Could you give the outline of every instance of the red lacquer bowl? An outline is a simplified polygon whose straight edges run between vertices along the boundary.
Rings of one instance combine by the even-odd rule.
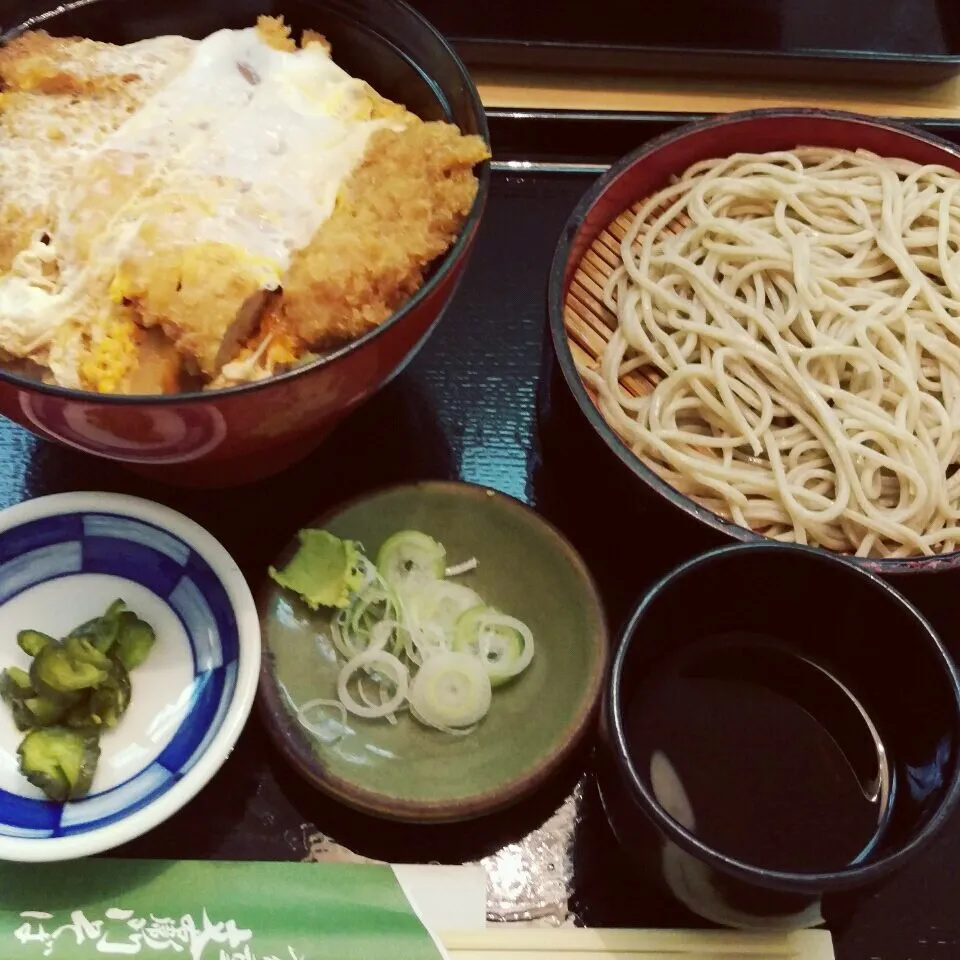
[[[648,198],[696,162],[742,152],[766,152],[812,146],[851,150],[863,149],[886,157],[907,159],[920,164],[940,164],[960,171],[960,150],[950,143],[908,126],[850,113],[812,109],[773,109],[737,113],[687,125],[649,142],[617,163],[589,190],[569,218],[554,254],[549,283],[549,324],[554,351],[564,379],[582,414],[613,455],[597,469],[616,469],[628,488],[636,490],[638,500],[663,502],[731,541],[757,541],[765,538],[714,513],[685,496],[642,463],[622,441],[597,410],[579,374],[570,348],[564,320],[564,309],[570,284],[588,249],[609,224],[638,201]],[[960,570],[960,551],[931,557],[897,559],[855,558],[857,564],[883,576]]]
[[[458,241],[433,270],[417,295],[381,327],[343,348],[295,371],[255,384],[215,392],[139,398],[100,395],[52,387],[0,370],[0,413],[43,437],[122,464],[162,482],[191,487],[220,487],[236,485],[273,475],[313,452],[337,422],[401,371],[431,333],[457,288],[476,235],[489,190],[489,163],[478,171],[481,188]],[[425,119],[449,119],[467,133],[489,138],[485,115],[476,88],[463,64],[440,34],[419,14],[399,0],[308,0],[295,3],[225,4],[212,0],[173,0],[132,4],[123,0],[85,0],[23,24],[59,35],[79,35],[112,42],[126,42],[167,33],[201,38],[218,29],[250,27],[259,13],[283,14],[293,27],[319,30],[332,42],[335,57],[345,68]]]

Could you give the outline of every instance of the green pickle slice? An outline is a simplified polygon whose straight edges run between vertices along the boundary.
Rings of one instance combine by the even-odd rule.
[[[82,623],[60,640],[33,629],[20,630],[16,639],[21,650],[32,658],[29,671],[13,665],[0,672],[0,697],[11,709],[16,727],[26,734],[18,750],[20,773],[56,803],[80,798],[89,791],[100,759],[100,734],[116,727],[128,710],[132,695],[130,672],[144,663],[156,643],[155,631],[119,599],[110,604],[103,616]]]
[[[18,750],[19,766],[21,772],[28,781],[42,790],[51,800],[61,803],[84,796],[89,792],[100,756],[99,737],[95,734],[56,726],[34,729],[27,733]]]

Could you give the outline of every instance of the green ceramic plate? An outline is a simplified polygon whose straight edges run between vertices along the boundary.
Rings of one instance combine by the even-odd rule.
[[[336,699],[336,680],[341,666],[329,637],[329,615],[310,611],[296,596],[268,581],[259,599],[265,645],[259,699],[272,737],[297,770],[319,789],[360,810],[396,820],[437,822],[471,818],[498,810],[533,791],[569,754],[587,731],[597,705],[606,665],[608,641],[604,615],[595,585],[579,556],[558,532],[518,501],[488,489],[465,484],[431,482],[389,489],[338,508],[312,525],[361,542],[371,557],[387,537],[401,529],[419,529],[444,543],[450,565],[476,556],[478,569],[457,579],[478,591],[486,602],[527,622],[535,635],[536,653],[531,666],[515,682],[495,691],[491,710],[474,732],[462,738],[426,728],[404,712],[396,723],[350,717],[344,726],[335,712],[312,717],[314,729],[309,731],[297,720],[299,706],[317,698]],[[297,547],[295,538],[275,565],[284,565]]]

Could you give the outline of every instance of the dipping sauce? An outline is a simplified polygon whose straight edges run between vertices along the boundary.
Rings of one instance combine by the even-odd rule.
[[[738,632],[697,641],[658,663],[626,710],[627,735],[633,761],[659,802],[675,820],[716,851],[758,867],[801,872],[829,871],[862,859],[876,843],[889,817],[893,789],[892,767],[874,726],[855,696],[827,670],[776,639]]]

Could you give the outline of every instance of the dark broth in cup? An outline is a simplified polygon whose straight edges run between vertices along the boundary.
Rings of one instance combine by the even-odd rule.
[[[890,817],[895,788],[893,765],[872,721],[855,696],[826,668],[773,637],[737,632],[701,639],[660,660],[644,680],[626,711],[626,731],[633,763],[661,805],[677,822],[719,853],[762,868],[809,873],[834,870],[863,860],[878,842]]]

